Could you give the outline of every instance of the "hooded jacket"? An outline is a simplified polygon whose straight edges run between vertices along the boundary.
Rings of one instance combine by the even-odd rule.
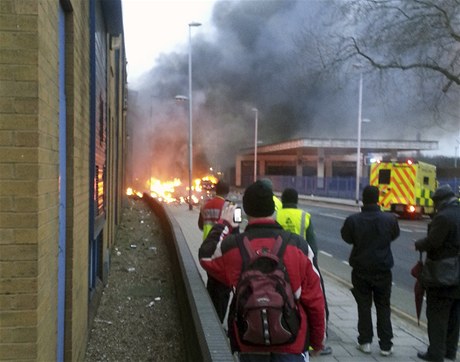
[[[306,242],[300,236],[284,231],[280,225],[273,220],[255,220],[249,223],[243,235],[248,237],[255,252],[263,247],[270,248],[274,245],[275,238],[279,235],[290,235],[286,249],[283,256],[283,262],[289,275],[291,286],[298,304],[301,318],[300,329],[296,339],[293,343],[279,346],[262,347],[245,345],[239,342],[232,327],[233,323],[233,315],[230,314],[228,322],[229,332],[233,350],[244,352],[269,352],[299,354],[305,352],[307,344],[307,329],[309,333],[309,343],[316,350],[322,350],[325,337],[325,312],[324,299],[321,287],[319,274],[312,261],[313,255]],[[242,259],[235,235],[231,234],[232,228],[226,221],[219,220],[201,246],[199,250],[199,259],[202,266],[209,274],[221,282],[230,287],[236,288],[242,270]]]

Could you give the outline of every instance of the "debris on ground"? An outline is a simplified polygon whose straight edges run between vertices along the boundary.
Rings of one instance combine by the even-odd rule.
[[[186,361],[184,341],[185,333],[182,329],[172,273],[172,269],[164,234],[156,216],[142,199],[127,198],[122,213],[122,219],[118,229],[115,244],[112,249],[108,282],[104,289],[90,335],[85,358],[85,362],[104,361]]]

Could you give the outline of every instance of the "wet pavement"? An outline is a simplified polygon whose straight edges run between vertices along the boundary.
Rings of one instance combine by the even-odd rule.
[[[357,337],[357,312],[356,303],[350,291],[350,286],[347,282],[328,271],[326,265],[322,265],[320,258],[321,271],[324,278],[327,299],[330,313],[328,329],[328,339],[327,343],[332,349],[332,354],[325,356],[320,356],[310,359],[319,362],[326,362],[377,361],[392,360],[400,362],[411,361],[421,361],[417,356],[417,351],[425,351],[427,347],[426,327],[422,325],[418,327],[412,318],[404,318],[404,314],[392,313],[394,353],[388,357],[380,355],[380,351],[377,340],[375,328],[375,308],[373,308],[374,334],[374,341],[371,347],[371,354],[365,354],[356,349]],[[187,205],[168,205],[168,212],[175,218],[181,229],[204,281],[206,280],[206,274],[198,262],[198,250],[202,240],[202,234],[197,225],[199,213],[198,209],[189,210]]]

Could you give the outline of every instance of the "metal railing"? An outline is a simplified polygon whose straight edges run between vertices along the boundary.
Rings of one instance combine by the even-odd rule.
[[[315,196],[355,200],[356,177],[327,177],[321,178],[314,176],[292,176],[264,175],[272,181],[273,185],[273,190],[276,192],[282,192],[285,188],[290,187],[295,188],[300,195],[313,195]],[[438,180],[439,185],[449,184],[456,193],[460,196],[460,178],[444,178]],[[369,177],[362,177],[360,180],[360,190],[359,195],[361,195],[363,189],[369,182]],[[243,182],[244,187],[248,186],[253,181],[244,179]]]

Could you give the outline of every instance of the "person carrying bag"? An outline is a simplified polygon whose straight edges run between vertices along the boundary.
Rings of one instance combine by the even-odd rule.
[[[434,288],[456,286],[460,285],[460,257],[458,256],[449,257],[437,260],[434,260],[427,257],[424,263],[421,275],[421,279],[422,285],[426,288]]]
[[[415,250],[422,252],[426,252],[427,256],[421,274],[421,281],[426,289],[426,310],[429,345],[426,352],[417,352],[418,358],[427,361],[434,361],[455,360],[458,346],[460,325],[460,290],[458,264],[458,256],[460,248],[460,206],[459,201],[449,185],[445,185],[438,188],[432,196],[436,212],[428,228],[427,236],[415,242]]]

